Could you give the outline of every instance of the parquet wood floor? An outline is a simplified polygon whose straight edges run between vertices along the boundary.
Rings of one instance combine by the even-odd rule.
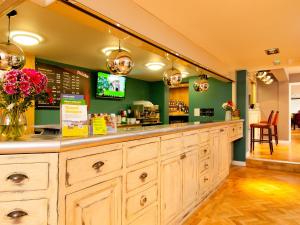
[[[288,173],[284,172],[243,167],[232,167],[229,177],[225,181],[217,192],[210,197],[202,206],[199,210],[194,213],[183,225],[300,225],[300,175],[295,173]]]
[[[274,145],[274,151],[272,155],[270,154],[269,145],[267,144],[257,144],[254,151],[250,156],[250,158],[258,158],[265,159],[278,160],[294,162],[300,162],[300,129],[296,129],[295,131],[292,131],[291,142],[290,144],[282,144]]]

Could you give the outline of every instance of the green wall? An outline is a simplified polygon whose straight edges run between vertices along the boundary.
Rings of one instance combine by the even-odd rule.
[[[243,163],[246,159],[246,155],[247,147],[249,146],[247,142],[248,132],[248,118],[249,100],[248,95],[249,97],[249,92],[247,72],[246,70],[240,70],[242,71],[237,71],[236,77],[237,81],[236,80],[237,88],[237,104],[238,108],[240,111],[241,119],[244,119],[243,128],[243,138],[240,139],[234,142],[234,153],[233,157],[235,161],[243,161]]]
[[[37,59],[38,61],[56,65],[61,65],[72,68],[91,72],[91,91],[90,95],[91,99],[91,104],[89,112],[92,113],[118,113],[122,109],[127,109],[132,102],[136,100],[150,100],[150,87],[152,83],[144,81],[131,78],[127,78],[126,83],[126,94],[125,99],[120,100],[102,99],[96,99],[95,95],[97,72],[91,70],[70,65],[63,64],[42,59]],[[35,125],[52,124],[60,124],[60,115],[59,110],[35,110]]]
[[[169,122],[169,88],[164,85],[163,81],[158,81],[156,82],[152,82],[150,85],[150,101],[154,104],[159,105],[160,109],[160,114],[161,122],[165,124],[168,124]]]
[[[217,120],[224,120],[225,114],[221,106],[225,102],[232,99],[232,82],[223,82],[213,78],[209,78],[209,88],[207,92],[202,93],[194,91],[193,86],[193,82],[199,77],[193,77],[189,79],[189,110],[190,108],[189,117],[189,122],[199,121],[201,117],[194,117],[194,108],[214,108],[215,117],[212,119]],[[201,120],[205,120],[202,117]]]

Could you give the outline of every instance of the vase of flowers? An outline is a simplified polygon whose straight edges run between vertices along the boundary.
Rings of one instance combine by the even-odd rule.
[[[35,70],[31,69],[23,69],[21,70],[12,70],[5,73],[0,81],[0,109],[2,113],[0,123],[0,133],[2,137],[9,140],[13,140],[22,137],[27,127],[27,123],[26,118],[24,113],[28,108],[32,106],[34,100],[41,100],[46,101],[47,99],[51,103],[53,100],[47,88],[48,79],[45,75]]]
[[[233,107],[234,106],[232,101],[230,100],[222,104],[222,107],[225,112],[225,121],[230,121],[232,119],[232,115]]]

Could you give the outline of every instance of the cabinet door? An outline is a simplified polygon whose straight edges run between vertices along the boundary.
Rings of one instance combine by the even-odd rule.
[[[220,134],[219,130],[217,130],[210,133],[210,145],[212,161],[212,181],[213,183],[211,187],[213,188],[218,185],[219,177],[218,175],[219,171],[220,164],[219,163],[221,158],[219,145],[220,141]]]
[[[229,157],[229,147],[228,132],[227,128],[222,128],[220,131],[220,145],[219,149],[220,149],[221,158],[219,170],[219,174],[220,174],[222,179],[223,179],[228,175],[229,171],[229,161],[228,163]]]
[[[67,196],[66,201],[66,225],[121,225],[121,178],[117,178],[110,181],[102,183],[80,191],[74,193]]]
[[[180,213],[182,208],[182,161],[179,156],[177,156],[162,162],[161,165],[161,216],[162,224],[166,224],[172,219]]]
[[[195,204],[192,203],[196,202],[198,194],[198,169],[199,165],[198,160],[198,150],[195,150],[190,152],[186,153],[185,157],[181,157],[183,158],[182,162],[183,168],[183,205],[184,209]]]

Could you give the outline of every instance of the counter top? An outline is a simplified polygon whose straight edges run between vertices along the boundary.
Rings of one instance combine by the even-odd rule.
[[[224,121],[205,123],[188,123],[164,125],[160,125],[147,127],[137,127],[119,128],[117,133],[112,134],[92,136],[84,137],[68,138],[57,136],[38,135],[34,135],[15,141],[2,141],[0,144],[0,154],[15,154],[55,152],[60,152],[79,149],[81,148],[97,146],[139,139],[144,138],[159,136],[172,133],[191,130],[205,128],[211,128],[224,125],[240,122],[244,120],[233,120],[231,121]]]

